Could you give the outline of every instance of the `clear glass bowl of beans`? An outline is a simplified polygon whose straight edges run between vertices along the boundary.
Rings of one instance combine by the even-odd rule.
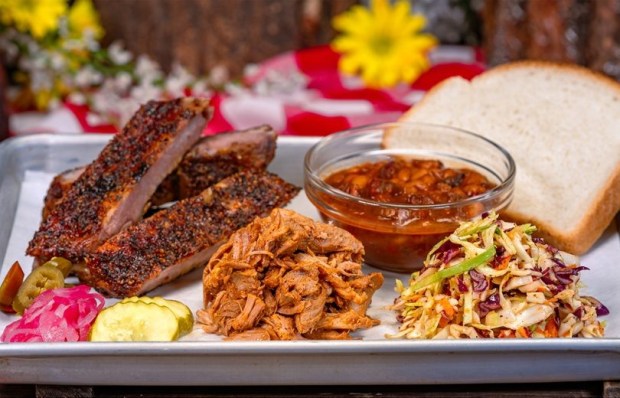
[[[450,234],[461,222],[491,211],[500,212],[508,206],[512,198],[516,169],[514,161],[508,152],[497,144],[475,133],[441,125],[404,123],[387,123],[352,129],[324,137],[309,150],[304,161],[304,188],[309,200],[315,205],[324,221],[348,230],[362,242],[365,248],[365,263],[389,271],[409,273],[420,268],[429,250],[444,237]],[[383,134],[393,129],[405,129],[408,144],[395,148],[383,148]]]

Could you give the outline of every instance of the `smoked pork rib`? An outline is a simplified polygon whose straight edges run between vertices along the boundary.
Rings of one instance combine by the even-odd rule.
[[[179,181],[178,193],[180,198],[190,197],[198,194],[208,187],[221,180],[240,171],[251,168],[266,169],[275,156],[277,135],[271,127],[266,125],[263,125],[244,130],[204,137],[184,158],[177,170]]]
[[[86,268],[78,274],[81,281],[112,297],[125,297],[143,294],[207,262],[218,244],[239,228],[251,222],[254,218],[268,214],[272,209],[285,205],[298,193],[299,189],[267,171],[249,170],[238,173],[219,182],[196,196],[179,201],[169,208],[161,211],[131,226],[108,240],[86,257]]]
[[[155,206],[193,196],[217,182],[244,169],[251,168],[266,169],[275,156],[277,134],[270,126],[264,125],[243,130],[222,133],[201,138],[195,146],[186,154],[179,167],[162,182],[151,199],[151,205]],[[72,185],[87,167],[83,166],[65,171],[57,175],[50,185],[44,202],[43,219],[47,218],[53,209],[61,201]]]
[[[28,246],[27,253],[40,259],[61,256],[69,259],[73,262],[78,262],[101,242],[120,231],[124,227],[140,219],[147,203],[163,179],[176,168],[186,152],[199,140],[205,125],[211,114],[208,100],[195,98],[182,98],[163,102],[151,101],[141,107],[124,128],[101,152],[97,159],[89,165],[71,186],[66,195],[43,222]]]
[[[83,166],[67,170],[55,176],[48,189],[44,201],[44,206],[42,212],[42,220],[45,220],[50,215],[52,211],[63,198],[69,190],[73,184],[85,170],[87,166]]]

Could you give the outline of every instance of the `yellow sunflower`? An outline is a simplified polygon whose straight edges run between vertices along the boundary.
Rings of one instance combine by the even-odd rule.
[[[104,31],[100,24],[98,15],[91,0],[77,0],[70,9],[68,17],[69,25],[72,31],[81,36],[85,30],[89,30],[91,31],[95,39],[100,39],[103,35]]]
[[[427,52],[437,44],[437,40],[431,34],[421,33],[426,21],[423,15],[412,15],[409,2],[405,0],[399,0],[392,6],[388,0],[372,0],[370,9],[358,5],[353,7],[348,11],[336,17],[333,22],[335,29],[343,33],[332,42],[333,49],[342,54],[338,66],[340,71],[349,75],[360,74],[363,81],[370,87],[391,87],[401,82],[410,83],[429,67]]]
[[[65,0],[0,0],[0,16],[2,23],[9,25],[13,25],[20,31],[25,32],[29,32],[37,39],[44,37],[48,32],[53,31],[58,27],[60,17],[65,14],[67,7]]]

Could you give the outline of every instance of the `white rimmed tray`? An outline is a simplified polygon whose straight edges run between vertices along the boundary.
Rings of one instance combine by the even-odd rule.
[[[582,257],[582,263],[591,269],[581,273],[585,286],[582,293],[598,297],[610,310],[606,339],[594,339],[414,341],[385,339],[384,334],[397,330],[394,314],[384,308],[397,296],[393,289],[395,277],[405,281],[408,275],[386,273],[384,286],[374,297],[369,313],[383,322],[380,326],[357,333],[357,340],[345,341],[244,342],[222,342],[219,337],[203,333],[198,327],[181,341],[170,343],[55,343],[0,344],[0,383],[78,384],[89,385],[246,385],[369,384],[419,384],[540,382],[620,379],[620,295],[616,294],[620,285],[620,238],[614,222],[591,251]],[[23,254],[28,241],[38,225],[43,196],[52,175],[63,170],[85,164],[94,158],[111,136],[97,135],[65,136],[38,135],[5,141],[0,146],[0,255],[3,260],[0,275],[2,279],[13,261],[19,260],[27,271],[32,261]],[[303,156],[317,138],[279,137],[277,155],[270,169],[290,182],[303,186]],[[200,269],[151,293],[183,301],[195,311],[201,307]],[[316,219],[317,214],[302,192],[289,207]],[[15,320],[14,316],[0,314],[0,329]]]

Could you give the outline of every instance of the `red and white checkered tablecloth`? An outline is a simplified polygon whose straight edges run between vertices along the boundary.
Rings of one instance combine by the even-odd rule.
[[[283,54],[267,60],[248,71],[245,83],[214,94],[213,99],[215,114],[204,133],[209,134],[222,131],[246,128],[261,124],[268,124],[281,134],[319,136],[361,125],[395,120],[419,100],[427,90],[448,77],[459,76],[470,79],[484,71],[485,67],[480,53],[471,47],[459,46],[441,46],[431,53],[431,67],[410,85],[402,84],[394,88],[383,90],[367,88],[356,78],[342,76],[337,70],[339,55],[326,45]],[[88,107],[65,102],[60,108],[46,114],[29,113],[13,115],[11,119],[11,134],[18,135],[44,132],[53,133],[108,133],[117,131],[113,125],[95,125],[88,123]]]

